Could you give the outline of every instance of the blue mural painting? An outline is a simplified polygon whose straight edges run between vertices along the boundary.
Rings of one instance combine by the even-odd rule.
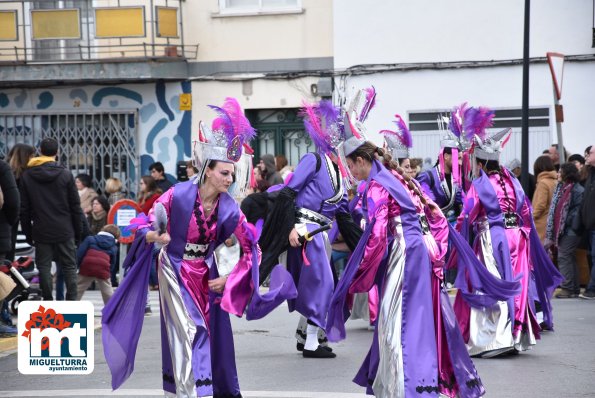
[[[127,98],[140,104],[144,102],[141,94],[135,91],[125,88],[117,86],[119,87],[108,87],[102,88],[96,91],[93,95],[92,100],[92,104],[96,107],[100,106],[104,98],[110,96]]]
[[[51,92],[45,91],[39,94],[39,101],[37,105],[37,109],[42,110],[50,108],[52,106],[54,99],[54,97]]]
[[[35,114],[36,110],[57,111],[62,114],[90,112],[94,114],[104,112],[138,111],[138,119],[132,115],[128,121],[129,127],[136,128],[137,134],[135,142],[131,143],[139,155],[138,170],[134,167],[130,168],[128,177],[135,181],[141,176],[149,173],[148,166],[158,160],[164,164],[169,179],[174,180],[178,160],[188,159],[191,154],[191,111],[179,111],[179,98],[182,93],[191,93],[191,82],[168,83],[161,81],[146,84],[129,84],[114,86],[100,86],[56,87],[40,89],[20,89],[0,90],[0,109],[5,113],[18,112]],[[2,126],[0,121],[0,134],[9,127],[14,132],[26,129],[30,132],[35,126]],[[48,128],[47,119],[42,119],[37,128]],[[128,160],[133,165],[133,159]]]

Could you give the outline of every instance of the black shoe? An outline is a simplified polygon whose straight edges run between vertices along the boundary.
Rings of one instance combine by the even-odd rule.
[[[302,353],[304,358],[335,358],[336,354],[323,347],[319,345],[315,351],[304,349]]]
[[[145,315],[149,315],[152,314],[152,310],[150,306],[146,306],[148,307],[145,307],[144,315],[145,313]]]
[[[296,348],[299,352],[303,352],[304,350],[304,344],[299,342],[296,344]],[[326,350],[330,352],[332,352],[333,351],[331,347],[327,346],[323,346],[321,345],[318,347],[321,347]]]

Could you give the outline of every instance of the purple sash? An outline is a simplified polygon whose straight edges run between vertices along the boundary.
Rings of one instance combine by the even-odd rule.
[[[543,314],[544,322],[549,329],[553,329],[553,310],[551,304],[551,298],[555,289],[562,283],[564,279],[552,262],[549,256],[542,245],[538,235],[532,217],[531,220],[530,245],[530,258],[532,266],[532,275],[534,279],[536,294],[541,306]],[[531,207],[528,198],[526,198],[527,206]],[[530,304],[534,305],[533,300],[529,300]]]
[[[112,376],[112,386],[114,390],[120,387],[133,372],[136,351],[144,317],[144,310],[147,300],[149,275],[151,265],[153,261],[152,252],[153,244],[147,244],[145,240],[146,230],[139,230],[123,264],[123,268],[128,270],[127,276],[122,281],[119,287],[104,307],[102,311],[102,338],[104,355]]]

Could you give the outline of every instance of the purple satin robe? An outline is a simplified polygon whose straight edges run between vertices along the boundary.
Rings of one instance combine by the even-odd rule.
[[[370,216],[370,222],[350,260],[333,296],[327,322],[327,335],[332,342],[345,338],[345,321],[349,316],[346,300],[347,293],[366,291],[375,283],[380,287],[381,305],[387,305],[399,296],[402,301],[399,318],[401,323],[389,323],[382,335],[392,335],[390,328],[399,328],[401,337],[397,347],[401,347],[403,388],[403,396],[416,396],[422,393],[431,397],[437,397],[439,393],[451,396],[476,397],[483,395],[484,389],[466,350],[447,295],[441,287],[441,274],[448,233],[446,221],[441,214],[429,214],[430,227],[437,237],[423,236],[419,220],[422,206],[398,177],[390,173],[379,162],[374,162],[365,198]],[[370,350],[354,381],[367,388],[367,394],[374,394],[372,387],[377,375],[381,351],[388,348],[379,346],[379,331],[377,326]],[[402,293],[398,290],[387,290],[385,284],[390,270],[386,267],[394,260],[396,243],[404,249],[404,267],[402,271]],[[395,234],[389,223],[394,219],[399,220],[399,228]]]
[[[192,370],[196,383],[196,392],[199,396],[210,395],[240,396],[235,360],[232,332],[228,312],[241,316],[251,298],[250,306],[258,306],[264,300],[255,287],[254,280],[258,280],[258,251],[256,231],[246,221],[235,200],[225,193],[219,195],[216,222],[201,232],[197,224],[195,210],[197,205],[201,208],[197,185],[190,181],[174,186],[159,199],[164,206],[168,215],[167,229],[172,241],[162,250],[174,268],[185,308],[196,327],[196,334],[192,342]],[[152,263],[151,251],[155,245],[146,243],[145,236],[151,225],[139,225],[134,244],[124,264],[130,270],[119,288],[103,310],[102,329],[105,356],[112,375],[112,387],[116,390],[134,370],[134,359],[144,316],[143,311],[147,296],[148,273]],[[207,281],[219,277],[213,258],[214,249],[226,240],[234,232],[243,248],[243,255],[229,276],[223,294],[214,293],[208,289]],[[171,354],[164,328],[162,312],[162,362],[164,391],[176,393]],[[206,257],[188,261],[183,258],[186,242],[194,243],[206,237],[210,240]],[[280,288],[271,293],[270,301],[279,301],[296,295],[293,286],[280,282]]]
[[[287,252],[287,268],[293,277],[298,293],[295,299],[288,300],[289,310],[298,312],[320,326],[324,327],[327,312],[334,287],[333,274],[325,246],[324,234],[317,234],[305,246],[305,251],[301,248],[289,248]],[[341,185],[340,199],[335,203],[330,203],[326,201],[336,195],[337,185],[332,182],[330,173],[336,173],[334,169],[328,169],[326,157],[321,155],[322,164],[318,172],[316,172],[316,155],[309,153],[302,157],[294,172],[292,179],[285,186],[297,192],[295,203],[296,207],[309,209],[322,215],[332,220],[339,211],[348,213],[346,194]],[[307,224],[307,229],[311,231],[317,228],[317,224]],[[309,261],[309,265],[304,263],[304,254]]]

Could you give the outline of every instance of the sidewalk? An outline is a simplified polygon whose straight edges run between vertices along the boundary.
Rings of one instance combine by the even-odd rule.
[[[91,301],[94,307],[95,317],[95,330],[101,328],[101,312],[103,308],[103,301],[99,290],[89,290],[84,295],[82,301]],[[13,337],[6,337],[4,338],[0,337],[0,357],[2,357],[16,353],[18,341],[17,335]],[[152,317],[159,313],[159,295],[158,291],[149,291],[149,300],[152,310]],[[13,323],[17,326],[17,318],[13,316]]]

